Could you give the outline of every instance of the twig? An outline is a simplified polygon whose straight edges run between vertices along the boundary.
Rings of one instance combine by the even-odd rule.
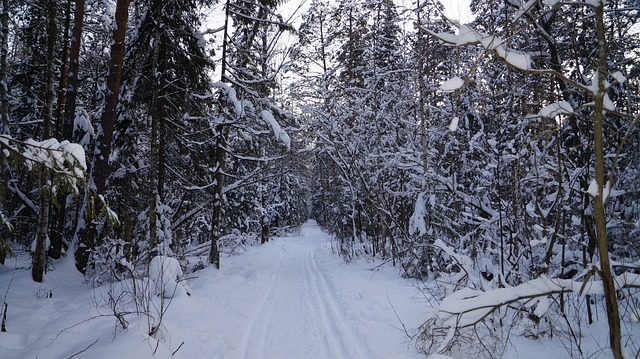
[[[103,317],[109,317],[113,315],[97,315],[99,316],[94,316],[72,325],[63,329],[59,332],[56,335],[53,339],[52,338],[45,348],[52,344],[62,333],[68,330],[78,326],[95,319]]]
[[[407,329],[404,323],[399,316],[395,308],[391,302],[387,292],[386,296],[387,300],[391,307],[396,317],[400,323],[403,331],[408,338],[412,340],[414,339],[414,336],[411,335]]]
[[[368,269],[369,271],[373,271],[376,270],[386,264],[393,260],[393,258],[387,260],[382,262],[382,263],[378,265]]]
[[[92,346],[96,344],[99,340],[99,338],[98,337],[95,341],[82,350],[74,354],[67,358],[70,359],[80,354],[81,354],[86,351]]]
[[[8,307],[8,303],[4,302],[4,307],[2,319],[1,328],[0,332],[7,332],[6,325],[7,311]]]
[[[183,341],[179,346],[172,354],[173,357],[180,349],[185,342]]]

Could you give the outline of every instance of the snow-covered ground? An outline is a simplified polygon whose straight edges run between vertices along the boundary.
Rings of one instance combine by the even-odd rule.
[[[195,273],[190,283],[192,296],[178,295],[169,304],[159,335],[160,342],[147,336],[147,322],[131,314],[125,317],[129,323],[129,330],[123,331],[103,299],[108,297],[109,288],[90,289],[68,261],[55,263],[55,270],[49,272],[41,285],[31,281],[29,269],[20,269],[0,274],[0,299],[7,294],[7,333],[0,333],[0,358],[68,358],[84,350],[73,358],[171,358],[196,358],[421,358],[402,330],[401,318],[405,326],[415,329],[420,323],[427,306],[419,292],[410,281],[399,278],[396,268],[384,266],[376,270],[368,270],[378,264],[362,260],[356,263],[345,264],[332,253],[329,238],[311,221],[303,226],[300,236],[273,239],[270,243],[252,248],[241,256],[222,257],[222,270],[218,271],[210,267]]]
[[[422,323],[429,308],[429,303],[413,283],[400,277],[396,267],[361,260],[346,265],[332,252],[330,239],[311,221],[303,226],[299,236],[275,238],[268,244],[252,247],[242,255],[222,258],[222,269],[218,271],[210,267],[192,274],[190,281],[191,296],[182,293],[171,300],[155,339],[148,336],[149,325],[145,317],[129,313],[122,316],[128,322],[128,330],[123,330],[107,304],[110,295],[117,299],[118,287],[132,288],[128,285],[90,289],[68,259],[55,263],[55,270],[49,271],[42,285],[31,281],[29,269],[13,270],[0,274],[0,301],[7,295],[7,333],[0,333],[0,358],[137,358],[223,358],[227,359],[258,358],[274,359],[283,358],[425,358],[409,340],[402,328],[413,330]],[[514,345],[504,357],[516,358],[567,357],[566,351],[558,344],[515,338]],[[120,312],[136,309],[124,298],[112,301],[118,303]],[[151,306],[151,312],[157,312],[157,307]]]

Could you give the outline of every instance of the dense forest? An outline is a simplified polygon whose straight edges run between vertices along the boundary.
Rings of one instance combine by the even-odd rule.
[[[536,324],[525,329],[546,336],[559,317],[569,333],[576,323],[591,323],[598,309],[609,319],[611,353],[618,359],[627,351],[637,356],[639,343],[625,343],[627,315],[640,316],[640,8],[637,0],[531,1],[509,0],[471,1],[474,22],[463,25],[447,18],[438,0],[416,0],[405,8],[389,0],[310,0],[295,23],[281,15],[282,0],[2,0],[0,28],[0,264],[17,252],[32,251],[32,280],[42,282],[50,260],[69,257],[90,282],[104,283],[136,275],[158,254],[184,260],[187,253],[203,258],[195,267],[220,266],[220,255],[294,230],[311,217],[335,238],[335,251],[347,261],[359,257],[377,257],[395,264],[405,277],[443,282],[441,297],[465,302],[453,311],[427,320],[417,339],[426,352],[468,347],[487,356],[473,344],[480,323],[499,327],[516,318]],[[463,299],[486,298],[487,307],[469,307]]]

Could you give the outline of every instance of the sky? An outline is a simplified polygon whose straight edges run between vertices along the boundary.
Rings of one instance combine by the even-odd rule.
[[[441,0],[446,9],[446,14],[449,18],[453,20],[457,20],[461,23],[466,23],[470,22],[472,18],[469,6],[471,0]]]

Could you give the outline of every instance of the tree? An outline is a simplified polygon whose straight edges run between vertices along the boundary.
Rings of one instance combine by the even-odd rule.
[[[105,193],[107,176],[109,172],[109,159],[111,151],[112,141],[120,88],[128,14],[130,0],[116,0],[115,27],[113,33],[113,39],[108,67],[106,100],[102,114],[95,150],[90,181],[86,190],[84,208],[86,214],[85,221],[79,225],[79,241],[75,253],[76,268],[83,274],[86,270],[92,249],[95,248],[97,236],[97,222],[93,219],[94,214],[99,216],[104,208],[103,198],[99,197]],[[92,191],[95,191],[96,201],[92,198]]]
[[[540,68],[533,65],[531,53],[514,50],[508,42],[494,35],[486,35],[466,27],[460,31],[469,40],[459,41],[460,37],[448,38],[428,30],[429,34],[442,41],[455,44],[466,43],[475,43],[481,45],[487,53],[493,55],[512,69],[525,74],[549,76],[561,83],[563,87],[569,87],[582,93],[594,101],[591,114],[593,126],[593,142],[595,169],[594,177],[588,191],[593,200],[595,235],[599,250],[600,264],[597,270],[600,275],[604,291],[610,331],[610,347],[615,358],[623,358],[622,337],[614,277],[609,259],[609,244],[607,237],[605,206],[605,198],[611,190],[616,165],[615,161],[611,164],[609,172],[609,182],[605,185],[605,156],[604,147],[606,140],[603,134],[603,123],[609,112],[615,112],[612,106],[605,106],[605,102],[609,102],[609,86],[605,85],[609,79],[619,82],[625,82],[626,78],[620,76],[610,68],[608,61],[610,54],[607,44],[613,39],[606,37],[605,16],[605,5],[600,2],[593,4],[572,4],[577,7],[586,6],[592,13],[596,32],[595,47],[592,51],[597,55],[590,85],[584,84],[582,79],[574,79],[572,74],[566,74],[557,54],[553,54],[554,46],[549,47],[553,66]],[[515,17],[517,19],[523,14],[534,19],[551,19],[555,11],[559,11],[561,7],[557,5],[545,8],[528,3],[519,7]],[[575,115],[579,112],[574,110],[575,103],[560,100],[542,108],[538,114],[542,117],[554,117],[560,115]],[[633,120],[627,132],[632,132],[639,115],[628,114],[624,115]],[[512,28],[508,27],[497,32],[513,36],[507,31]],[[626,140],[622,140],[617,145],[620,151]],[[552,34],[541,31],[547,38]],[[538,12],[543,13],[546,17],[539,16]],[[554,45],[554,41],[548,41],[549,44]]]

